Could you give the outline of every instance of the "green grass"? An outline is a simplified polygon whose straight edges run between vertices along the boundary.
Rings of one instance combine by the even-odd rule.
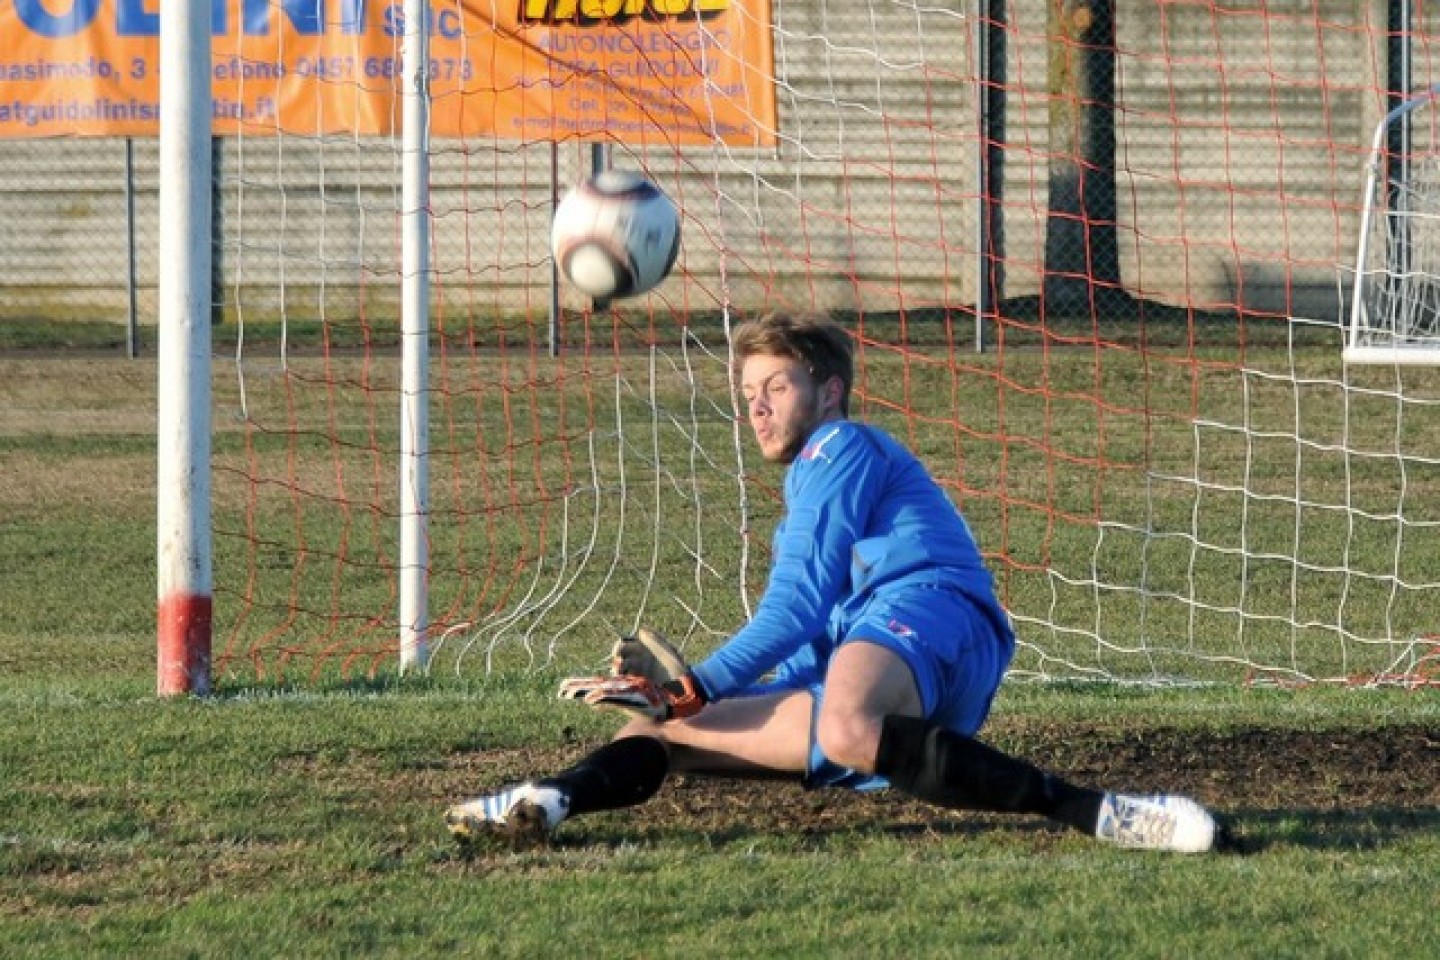
[[[1260,850],[1249,856],[1179,858],[1118,852],[1032,822],[917,834],[861,818],[815,834],[778,830],[759,809],[721,832],[675,822],[650,830],[643,812],[603,814],[569,826],[554,849],[460,857],[438,823],[444,805],[510,774],[526,755],[563,758],[603,739],[614,722],[550,699],[554,680],[568,663],[593,663],[612,626],[629,623],[646,585],[651,497],[686,492],[636,473],[620,572],[606,582],[607,564],[579,572],[574,592],[605,597],[547,665],[544,642],[567,618],[538,619],[530,647],[507,638],[487,673],[484,630],[468,658],[446,646],[433,676],[397,680],[390,659],[311,679],[305,659],[282,682],[250,673],[245,644],[289,618],[323,636],[335,607],[393,616],[385,562],[393,550],[393,466],[368,450],[394,444],[390,399],[360,386],[389,383],[390,370],[341,362],[337,387],[301,363],[288,379],[270,369],[251,370],[252,424],[237,421],[234,371],[217,368],[217,640],[243,651],[209,700],[154,698],[154,364],[117,357],[73,359],[0,356],[0,888],[0,952],[12,957],[701,956],[1429,957],[1440,952],[1433,893],[1440,870],[1440,823],[1433,810],[1316,808],[1307,802],[1221,803]],[[1174,465],[1193,457],[1194,431],[1173,428],[1197,391],[1215,422],[1238,422],[1268,389],[1222,367],[1156,365],[1147,375],[1163,418],[1135,416],[1141,371],[1126,359],[1049,361],[1038,351],[964,360],[972,374],[918,362],[871,390],[873,417],[889,416],[879,399],[938,404],[934,419],[899,423],[915,445],[941,461],[988,548],[1002,553],[1010,599],[1094,623],[1093,590],[1050,580],[1029,566],[1101,563],[1118,581],[1139,570],[1135,534],[1116,528],[1105,541],[1017,505],[1050,486],[1081,515],[1101,496],[1107,515],[1143,522],[1211,524],[1210,543],[1240,542],[1224,517],[1251,510],[1250,545],[1293,541],[1296,515],[1257,499],[1152,482],[1123,467],[1141,450]],[[559,501],[536,502],[493,524],[476,505],[558,488],[591,470],[579,441],[532,450],[613,403],[560,390],[505,394],[499,384],[553,369],[490,357],[497,369],[454,381],[440,424],[455,425],[454,460],[438,472],[437,595],[459,621],[523,595],[529,573],[502,564],[543,542],[535,528],[558,517]],[[1117,730],[1142,742],[1148,731],[1338,730],[1440,725],[1434,690],[1254,689],[1233,682],[1179,690],[1092,684],[1007,684],[997,704],[997,731],[1023,750],[1033,729]],[[1307,637],[1264,621],[1298,589],[1302,607],[1328,616],[1340,607],[1327,586],[1255,569],[1250,593],[1238,593],[1233,569],[1211,569],[1153,543],[1152,576],[1241,608],[1252,621],[1251,657],[1304,656]],[[1315,501],[1333,500],[1345,468],[1317,446],[1297,473],[1293,443],[1257,461],[1251,486],[1313,484]],[[1268,400],[1271,425],[1303,420],[1310,436],[1332,436],[1345,421],[1331,389],[1317,386],[1298,412],[1291,392]],[[662,540],[658,580],[686,600],[697,571],[678,540]],[[1158,600],[1146,611],[1117,599],[1099,618],[1123,640],[1144,612],[1162,626],[1185,618]],[[640,354],[621,402],[638,448],[649,443]],[[706,510],[707,551],[727,570],[737,548],[728,512]],[[715,630],[736,622],[734,589],[704,581],[699,608]],[[1317,566],[1334,551],[1328,511],[1303,523],[1301,544]],[[1203,440],[1212,466],[1246,462],[1243,441],[1221,430]],[[1354,562],[1383,570],[1395,559],[1393,544],[1360,534]],[[1439,570],[1432,530],[1418,530],[1398,559]],[[1345,614],[1369,621],[1387,602],[1356,583]],[[1415,469],[1409,507],[1423,518],[1440,479]],[[733,479],[699,470],[700,500],[733,498]],[[729,425],[707,412],[696,419],[711,448],[726,449]],[[486,475],[508,440],[520,441],[513,476]],[[319,496],[340,475],[357,504],[343,509]],[[250,428],[291,420],[314,430],[297,439]],[[1353,437],[1378,443],[1387,431],[1382,409]],[[694,515],[666,499],[658,514],[682,529]],[[1048,436],[1073,459],[1036,456],[1032,439]],[[1217,611],[1214,633],[1233,638],[1238,615]],[[679,391],[663,401],[685,423],[689,399]],[[33,332],[0,345],[58,346]],[[1440,763],[1398,774],[1434,783]],[[604,560],[618,527],[595,527]],[[650,597],[651,614],[676,616],[669,598]],[[1381,480],[1355,493],[1387,502]],[[370,641],[383,647],[394,634],[382,621]],[[257,548],[245,532],[251,521],[268,531]],[[1256,348],[1255,364],[1288,362]],[[1085,463],[1102,449],[1112,468]],[[257,464],[273,482],[248,482]]]
[[[132,955],[167,956],[533,955],[653,956],[687,952],[723,956],[993,956],[1397,957],[1434,955],[1433,878],[1440,865],[1440,836],[1434,816],[1407,830],[1399,813],[1378,815],[1379,841],[1353,848],[1342,822],[1282,809],[1241,815],[1249,833],[1268,844],[1258,855],[1182,859],[1105,850],[1080,837],[1002,828],[928,838],[892,833],[881,823],[853,822],[816,837],[778,833],[759,814],[720,836],[689,828],[644,831],[644,814],[606,814],[568,828],[565,843],[551,850],[460,858],[443,835],[437,812],[485,774],[487,750],[561,751],[603,735],[607,721],[554,706],[548,675],[479,684],[438,680],[301,690],[235,688],[207,701],[160,702],[151,696],[146,638],[54,640],[48,664],[25,653],[26,639],[9,635],[0,640],[0,812],[0,931],[8,956]],[[1290,692],[1243,696],[1234,690],[1176,693],[1023,686],[1007,690],[998,709],[1008,719],[1112,724],[1140,735],[1156,721],[1201,730],[1248,725],[1323,729],[1353,723],[1437,721],[1434,700],[1395,693]]]

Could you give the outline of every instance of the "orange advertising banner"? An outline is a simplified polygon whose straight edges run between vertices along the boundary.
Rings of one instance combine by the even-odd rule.
[[[432,0],[428,31],[432,137],[492,136],[525,140],[613,138],[636,144],[705,144],[720,140],[735,146],[773,146],[777,139],[770,0],[507,0]],[[212,0],[212,130],[217,135],[328,134],[389,135],[400,130],[404,3],[365,0]],[[147,136],[159,133],[159,0],[0,0],[0,137]]]

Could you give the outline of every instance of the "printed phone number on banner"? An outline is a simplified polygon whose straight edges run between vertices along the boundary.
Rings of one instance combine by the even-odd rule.
[[[404,63],[401,57],[306,56],[297,58],[290,64],[249,60],[233,57],[217,61],[212,69],[214,78],[221,81],[244,80],[276,80],[292,77],[336,82],[351,81],[361,78],[391,80],[404,76]],[[451,80],[470,81],[476,76],[471,60],[461,57],[430,58],[427,80]]]

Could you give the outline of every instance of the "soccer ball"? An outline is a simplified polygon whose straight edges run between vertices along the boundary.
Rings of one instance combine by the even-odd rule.
[[[666,277],[674,264],[679,250],[680,230],[678,211],[666,194],[650,180],[630,171],[606,170],[570,189],[556,209],[551,234],[552,252],[561,275],[582,292],[598,301],[637,296],[653,288]]]

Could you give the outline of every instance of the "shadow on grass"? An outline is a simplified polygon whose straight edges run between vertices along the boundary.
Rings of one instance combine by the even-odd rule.
[[[1352,810],[1234,811],[1222,815],[1222,834],[1216,845],[1216,853],[1247,856],[1295,848],[1320,851],[1354,852],[1377,851],[1400,846],[1422,838],[1440,835],[1440,810],[1395,807]],[[1008,834],[1029,844],[1047,845],[1073,834],[1069,829],[1055,823],[1032,817],[1015,818],[993,815],[956,816],[929,822],[899,822],[805,827],[793,833],[737,824],[709,834],[709,841],[718,845],[744,844],[784,836],[796,836],[815,843],[844,843],[869,837],[923,840],[958,838],[976,839]]]
[[[1339,851],[1375,851],[1402,844],[1417,838],[1440,834],[1440,810],[1391,807],[1371,807],[1357,810],[1242,810],[1229,815],[1233,823],[1236,853],[1255,854],[1291,848]]]
[[[921,846],[960,839],[980,842],[1013,839],[1040,854],[1075,835],[1063,826],[1033,816],[1013,817],[992,814],[944,815],[928,820],[900,819],[801,825],[761,820],[715,824],[646,823],[643,811],[602,814],[567,823],[546,843],[526,849],[557,853],[616,852],[637,846],[702,846],[716,852],[740,850],[844,850],[880,840],[909,841]],[[1371,808],[1362,810],[1235,811],[1223,815],[1224,833],[1215,851],[1222,855],[1253,856],[1293,849],[1344,852],[1380,851],[1440,833],[1440,811],[1408,808]],[[456,857],[465,860],[515,852],[507,843],[490,840],[456,850]]]

